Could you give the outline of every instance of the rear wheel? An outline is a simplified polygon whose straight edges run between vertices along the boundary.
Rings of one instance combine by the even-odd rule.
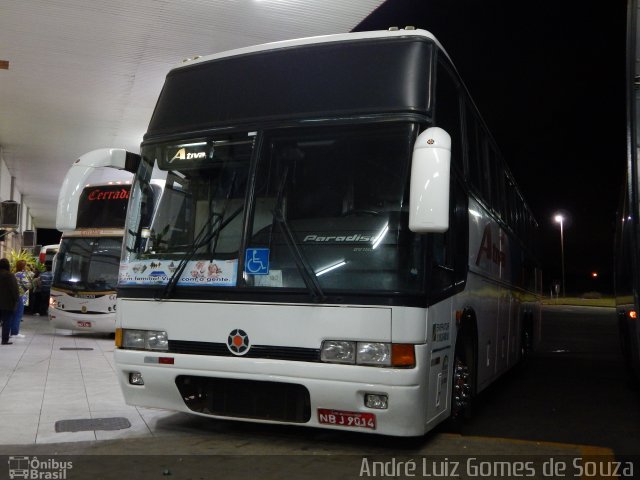
[[[526,314],[523,320],[523,323],[521,339],[521,355],[520,360],[522,364],[533,351],[533,337],[532,333],[533,323],[531,316],[531,314]]]
[[[528,357],[532,351],[532,347],[531,334],[529,330],[525,329],[522,334],[521,347],[521,362],[524,362]]]

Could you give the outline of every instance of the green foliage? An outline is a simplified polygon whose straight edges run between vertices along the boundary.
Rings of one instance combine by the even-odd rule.
[[[36,257],[26,250],[19,250],[11,249],[8,256],[12,272],[16,272],[16,265],[17,261],[22,260],[26,261],[27,265],[31,267],[33,271],[38,271],[42,272],[46,269],[44,265],[40,263]]]

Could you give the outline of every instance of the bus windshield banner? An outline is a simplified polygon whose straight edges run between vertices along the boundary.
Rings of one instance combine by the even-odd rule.
[[[177,283],[180,286],[235,286],[237,281],[237,260],[192,260],[187,263]],[[178,268],[180,262],[173,260],[163,260],[156,259],[136,261],[131,263],[121,262],[118,281],[119,285],[166,285]]]

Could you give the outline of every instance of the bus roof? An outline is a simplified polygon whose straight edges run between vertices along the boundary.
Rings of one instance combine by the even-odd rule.
[[[413,29],[406,27],[410,29],[387,30],[344,33],[309,37],[273,42],[235,49],[205,56],[197,56],[192,59],[185,59],[182,64],[175,67],[174,70],[200,63],[229,57],[301,46],[329,43],[333,43],[344,42],[363,39],[374,39],[400,37],[421,37],[429,40],[435,43],[442,52],[449,57],[445,50],[432,33],[422,29]]]

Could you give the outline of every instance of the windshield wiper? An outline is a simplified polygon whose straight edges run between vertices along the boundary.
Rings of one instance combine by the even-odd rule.
[[[93,281],[95,282],[89,282],[87,287],[91,290],[98,291],[107,291],[114,290],[117,288],[113,285],[105,281]]]
[[[313,301],[317,303],[325,302],[326,298],[315,273],[299,247],[289,226],[286,217],[283,213],[282,208],[284,187],[288,176],[288,167],[286,167],[282,179],[278,188],[278,193],[275,206],[273,210],[273,223],[277,223],[281,230],[286,244],[293,256],[297,268],[300,273]],[[271,235],[273,235],[273,225],[272,223]],[[270,247],[272,239],[270,237],[269,241]]]
[[[88,289],[87,288],[84,284],[68,282],[69,281],[62,281],[57,284],[62,288],[70,290],[73,292],[78,292],[85,291]]]
[[[181,275],[189,262],[197,252],[197,250],[209,243],[217,235],[244,209],[244,202],[225,220],[220,222],[224,215],[219,215],[214,222],[210,221],[218,214],[212,214],[204,226],[199,235],[196,239],[192,248],[180,261],[174,273],[173,273],[164,289],[160,299],[169,299],[177,284]],[[204,236],[204,238],[200,238],[205,231],[207,227],[214,225],[218,223],[217,227],[209,233]],[[212,250],[211,255],[216,253]]]
[[[163,290],[162,294],[158,300],[167,299],[171,296],[182,274],[188,263],[193,257],[199,249],[215,239],[214,246],[211,252],[211,256],[215,255],[215,250],[219,233],[230,223],[231,223],[244,208],[244,202],[226,219],[223,221],[229,201],[235,186],[236,173],[234,173],[226,198],[226,202],[223,211],[219,214],[213,211],[210,214],[207,220],[194,240],[194,243],[191,249],[180,261],[176,269],[169,279],[167,284]]]

